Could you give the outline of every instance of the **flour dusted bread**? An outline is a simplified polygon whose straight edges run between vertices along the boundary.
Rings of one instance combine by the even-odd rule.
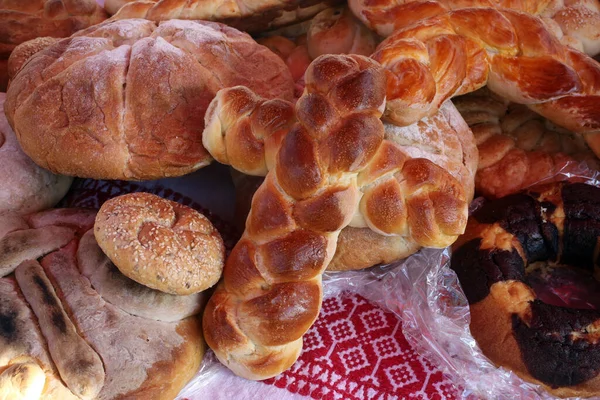
[[[174,0],[145,0],[141,1],[125,0],[106,0],[106,8],[112,14],[116,13],[111,19],[136,18],[144,18],[155,21],[174,19],[206,20],[222,22],[241,30],[252,33],[261,32],[310,19],[319,12],[334,4],[339,4],[342,0],[264,0],[260,1],[246,0],[206,0],[200,1]]]
[[[38,389],[41,378],[43,387],[41,399],[66,400],[86,398],[93,399],[173,399],[195,373],[202,359],[205,350],[197,309],[178,305],[178,299],[165,299],[169,296],[149,295],[150,289],[136,289],[135,285],[123,285],[123,277],[115,274],[105,274],[100,282],[93,277],[93,272],[100,271],[105,258],[90,253],[97,249],[91,228],[94,222],[95,213],[88,210],[58,209],[26,216],[26,229],[33,231],[50,228],[64,228],[75,232],[74,240],[43,257],[35,243],[22,243],[32,255],[18,266],[15,273],[0,279],[0,373],[0,394],[33,391]],[[161,314],[167,314],[170,307],[174,310],[168,322],[133,315],[125,310],[127,305],[136,304],[128,299],[128,290],[140,293],[143,301],[149,301],[148,307],[156,306]],[[0,221],[0,227],[10,235],[24,231],[22,224],[17,218],[7,218],[8,222]],[[108,287],[112,296],[102,297]],[[79,243],[81,236],[92,240]],[[183,298],[182,303],[189,305],[191,300]],[[0,246],[0,256],[7,249]],[[39,368],[44,376],[39,378]]]
[[[172,399],[193,376],[199,367],[204,351],[199,318],[193,317],[170,323],[150,320],[133,316],[108,303],[90,286],[89,282],[78,271],[73,247],[48,255],[42,262],[44,269],[53,281],[64,302],[71,310],[73,320],[78,326],[82,335],[93,347],[104,360],[105,382],[97,398],[101,399],[134,398]]]
[[[289,71],[281,59],[247,35],[227,26],[213,22],[172,20],[159,23],[138,19],[108,22],[86,29],[33,55],[11,82],[5,107],[8,118],[25,152],[39,165],[56,172],[83,177],[114,179],[150,179],[182,175],[206,165],[212,160],[202,145],[205,109],[220,88],[244,84],[266,97],[293,99],[293,85]]]
[[[45,375],[42,398],[56,400],[66,399],[71,400],[77,398],[63,383],[49,354],[46,343],[40,331],[36,318],[27,304],[14,278],[0,278],[0,295],[2,299],[0,303],[0,313],[3,323],[0,332],[0,370],[8,369],[13,365],[24,363],[33,362],[41,368]],[[9,386],[1,386],[0,391],[14,388],[13,382],[7,382]],[[26,385],[20,391],[27,391],[35,389]],[[19,377],[11,377],[11,380],[23,378]],[[33,386],[37,384],[32,381]]]
[[[0,212],[14,212],[25,214],[37,211],[54,206],[67,192],[72,182],[72,178],[55,174],[37,165],[23,152],[14,132],[8,123],[3,109],[6,97],[5,93],[0,93]]]
[[[216,284],[221,275],[225,256],[225,248],[219,233],[205,216],[187,206],[147,193],[131,193],[114,198],[103,204],[96,218],[94,233],[99,246],[123,274],[145,286],[176,295],[188,295],[200,292]]]
[[[39,37],[34,39],[26,41],[15,47],[7,61],[7,69],[8,78],[12,79],[26,62],[36,53],[55,43],[61,39],[50,37]]]

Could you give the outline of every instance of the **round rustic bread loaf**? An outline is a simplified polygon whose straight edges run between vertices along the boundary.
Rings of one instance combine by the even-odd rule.
[[[173,20],[158,23],[140,19],[107,22],[84,30],[35,54],[15,76],[7,93],[6,114],[24,150],[37,164],[55,172],[88,178],[141,180],[183,175],[206,165],[212,160],[202,145],[205,109],[219,89],[242,84],[251,88],[264,97],[293,99],[293,83],[288,69],[282,60],[265,47],[259,45],[248,35],[219,23]]]
[[[94,234],[101,249],[122,273],[129,278],[147,287],[175,295],[188,295],[200,292],[216,284],[222,273],[225,256],[225,248],[221,236],[206,217],[189,207],[148,193],[132,193],[113,198],[104,203],[97,215],[94,227]]]

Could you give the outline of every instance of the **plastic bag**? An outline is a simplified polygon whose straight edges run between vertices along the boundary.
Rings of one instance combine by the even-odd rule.
[[[423,249],[417,253],[404,260],[391,264],[358,271],[326,272],[323,276],[324,298],[338,296],[345,291],[359,294],[371,302],[396,314],[403,322],[403,333],[415,350],[444,371],[456,385],[462,388],[461,397],[465,399],[554,399],[547,392],[538,386],[524,381],[509,370],[494,366],[481,352],[469,330],[470,316],[468,302],[453,270],[449,267],[450,249]],[[217,361],[213,354],[209,351],[198,374],[179,395],[179,400],[209,397],[213,400],[236,398],[255,398],[284,400],[306,398],[269,385],[244,380],[234,375]],[[591,171],[583,164],[571,163],[551,178],[537,184],[558,180],[578,181],[600,186],[600,173]],[[240,396],[239,388],[242,384],[245,392]],[[215,390],[213,384],[218,381],[219,389]]]

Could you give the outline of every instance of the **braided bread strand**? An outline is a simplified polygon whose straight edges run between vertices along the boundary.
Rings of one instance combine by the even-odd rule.
[[[380,118],[385,100],[385,74],[373,61],[361,56],[322,56],[313,62],[307,71],[305,93],[295,106],[299,121],[285,137],[274,166],[254,197],[245,232],[226,262],[222,280],[205,309],[203,324],[207,342],[219,359],[236,374],[249,379],[264,379],[278,374],[292,365],[300,354],[303,336],[318,316],[322,299],[321,274],[333,256],[339,231],[348,224],[358,201],[357,175],[372,158],[383,140],[383,125]]]
[[[454,96],[471,92],[486,85],[494,92],[515,103],[525,104],[554,123],[576,133],[584,134],[587,142],[596,155],[600,154],[600,113],[600,64],[583,54],[561,44],[546,28],[542,20],[524,13],[488,8],[473,8],[454,11],[422,21],[412,27],[397,31],[382,43],[372,57],[384,66],[388,73],[387,98],[385,117],[400,125],[407,125],[435,113],[443,102]]]
[[[422,20],[440,15],[449,11],[469,7],[507,9],[522,12],[541,17],[555,36],[560,39],[562,43],[593,56],[600,53],[600,3],[596,0],[576,0],[564,1],[542,0],[471,0],[467,1],[445,0],[349,0],[349,6],[357,17],[370,28],[382,36],[389,36],[393,31],[408,27]]]
[[[477,160],[477,150],[470,130],[452,104],[448,101],[435,116],[425,119],[410,127],[398,127],[386,124],[383,142],[376,154],[366,167],[358,176],[357,183],[361,198],[350,223],[351,228],[368,228],[379,235],[401,237],[409,243],[407,256],[422,246],[431,247],[444,247],[452,243],[465,227],[467,215],[467,203],[473,198],[473,183]],[[264,176],[275,165],[275,157],[288,128],[295,120],[291,103],[264,99],[243,87],[221,89],[213,100],[206,115],[203,136],[204,145],[214,158],[248,175]]]
[[[575,175],[584,173],[585,169],[581,162],[585,162],[585,167],[597,170],[600,162],[581,137],[556,126],[523,105],[511,103],[490,93],[484,88],[452,100],[473,132],[479,151],[479,160],[475,185],[478,193],[488,198],[497,198],[521,191],[538,183],[561,178],[568,172]]]

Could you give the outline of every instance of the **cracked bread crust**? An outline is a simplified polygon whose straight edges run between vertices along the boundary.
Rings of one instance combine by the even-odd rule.
[[[159,23],[135,19],[109,22],[86,29],[35,54],[11,82],[5,107],[9,119],[25,152],[38,164],[50,170],[68,175],[100,179],[142,180],[184,175],[210,163],[210,156],[201,143],[206,107],[220,88],[243,84],[265,97],[292,99],[294,86],[288,69],[280,58],[245,34],[224,25],[212,22],[171,20]]]

